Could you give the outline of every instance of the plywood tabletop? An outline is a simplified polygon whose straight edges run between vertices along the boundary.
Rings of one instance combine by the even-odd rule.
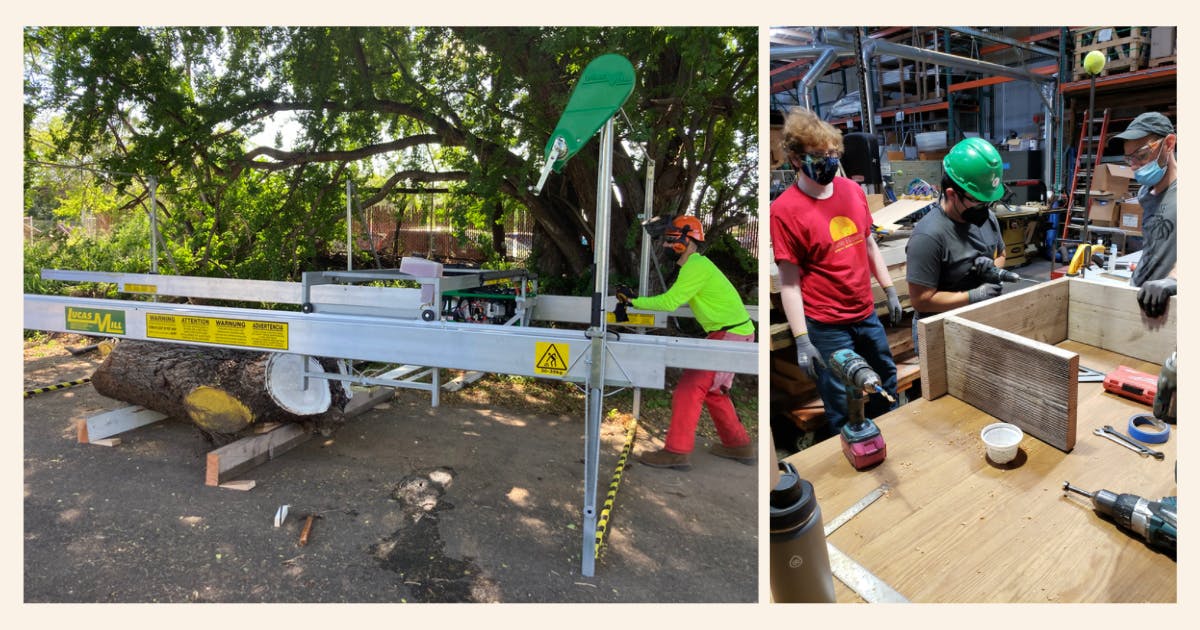
[[[1076,447],[1068,454],[1026,435],[1016,461],[1002,467],[988,462],[979,435],[982,428],[996,419],[950,396],[912,402],[876,420],[888,445],[887,459],[871,470],[856,472],[843,455],[839,439],[828,440],[789,457],[802,477],[813,483],[825,521],[832,519],[882,483],[889,484],[890,491],[831,535],[829,541],[913,602],[1176,602],[1176,563],[1100,517],[1083,497],[1063,497],[1063,481],[1084,489],[1135,493],[1153,501],[1176,494],[1175,469],[1177,436],[1175,425],[1167,443],[1151,446],[1166,453],[1163,461],[1141,456],[1091,432],[1107,423],[1125,433],[1130,415],[1149,411],[1149,407],[1104,392],[1100,383],[1080,383]],[[1122,364],[1157,376],[1159,366],[1067,340],[1057,346],[1080,354],[1080,365],[1106,372]],[[839,602],[863,601],[835,580]]]

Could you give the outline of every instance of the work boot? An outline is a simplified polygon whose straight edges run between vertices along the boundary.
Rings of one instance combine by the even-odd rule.
[[[753,444],[749,444],[739,447],[729,447],[719,443],[711,445],[708,451],[713,455],[734,460],[747,465],[753,465],[756,460],[756,453]]]
[[[689,454],[683,454],[671,452],[664,449],[661,449],[656,451],[643,453],[638,459],[645,465],[658,468],[671,468],[681,470],[689,470],[691,467]]]

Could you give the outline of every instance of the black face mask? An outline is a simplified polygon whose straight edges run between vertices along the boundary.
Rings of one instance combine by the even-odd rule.
[[[962,218],[969,223],[978,227],[983,225],[988,221],[990,204],[981,204],[965,208],[962,213]]]
[[[832,182],[837,173],[839,164],[839,159],[835,157],[829,157],[815,160],[810,157],[806,156],[799,168],[802,172],[819,185],[824,186]]]

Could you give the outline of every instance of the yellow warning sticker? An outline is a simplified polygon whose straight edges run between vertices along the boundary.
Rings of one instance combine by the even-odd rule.
[[[139,293],[156,294],[157,293],[157,289],[156,285],[140,284],[126,283],[124,286],[124,292]]]
[[[288,350],[288,323],[281,322],[189,316],[157,313],[146,313],[146,337],[151,338],[166,339],[189,342],[195,342],[283,350]]]
[[[617,323],[615,312],[607,312],[607,323],[628,326],[638,326],[653,327],[655,323],[653,314],[641,313],[628,313],[628,321]]]
[[[564,343],[544,342],[535,342],[535,374],[560,377],[565,375],[570,364],[569,360],[570,346]]]

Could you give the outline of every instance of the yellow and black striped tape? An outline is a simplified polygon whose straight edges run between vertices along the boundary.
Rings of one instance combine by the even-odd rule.
[[[91,377],[62,383],[42,388],[34,389],[25,391],[23,398],[27,399],[35,395],[48,392],[76,386],[91,382]]]
[[[595,557],[599,558],[604,545],[608,522],[612,511],[623,473],[631,454],[638,427],[637,420],[633,419],[628,427],[624,447],[615,467],[614,473],[597,523],[595,542]]]

